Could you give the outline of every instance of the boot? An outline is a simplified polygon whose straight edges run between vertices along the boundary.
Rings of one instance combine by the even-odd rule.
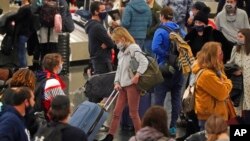
[[[100,141],[113,141],[113,135],[109,134],[102,140]]]

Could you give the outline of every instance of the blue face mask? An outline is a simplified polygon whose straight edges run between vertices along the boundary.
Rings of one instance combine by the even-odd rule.
[[[203,32],[205,27],[206,26],[202,25],[200,26],[194,26],[194,29],[198,32]]]
[[[101,20],[104,20],[106,18],[107,14],[107,12],[101,12],[97,15],[99,16]]]

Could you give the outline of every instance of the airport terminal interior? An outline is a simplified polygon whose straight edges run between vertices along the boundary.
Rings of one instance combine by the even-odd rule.
[[[70,69],[70,73],[67,75],[63,76],[66,81],[67,81],[68,87],[67,92],[72,102],[72,109],[73,109],[79,104],[87,99],[82,93],[78,93],[79,89],[79,88],[83,87],[87,79],[87,75],[83,73],[84,68],[87,67],[87,64],[89,60],[88,47],[87,48],[88,43],[88,39],[86,34],[84,28],[78,24],[75,24],[75,29],[70,35],[70,48],[71,52],[70,57],[70,62],[71,66]],[[126,131],[119,129],[116,136],[115,137],[114,141],[128,141],[129,138],[134,135],[134,131]],[[8,0],[0,0],[0,6],[4,9],[4,13],[5,12],[18,9],[17,5],[10,4],[9,5]],[[14,62],[17,60],[16,55],[14,52],[10,57],[2,56],[1,54],[0,59],[0,65],[3,65],[5,63],[9,63]],[[207,5],[211,7],[212,11],[212,13],[215,13],[217,5],[217,3],[213,0],[202,0],[207,3]],[[99,131],[101,132],[97,135],[97,139],[102,139],[107,132],[103,132]],[[182,136],[184,133],[184,131],[180,129],[177,129],[177,136]],[[32,63],[32,56],[27,56],[29,65],[33,64]],[[73,19],[77,20],[77,17],[75,17],[74,13],[72,13]],[[3,35],[0,35],[0,44],[3,37]],[[170,103],[170,100],[166,100],[166,103]],[[167,104],[167,109],[170,109],[168,105]],[[170,113],[170,110],[167,112]]]

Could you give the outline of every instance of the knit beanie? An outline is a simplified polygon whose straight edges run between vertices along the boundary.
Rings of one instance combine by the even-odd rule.
[[[205,3],[200,1],[198,1],[194,3],[192,7],[193,8],[199,10],[201,10],[205,7],[207,7]]]
[[[208,7],[204,7],[202,10],[198,11],[199,12],[195,15],[194,20],[194,21],[197,20],[202,22],[206,24],[207,26],[208,22],[208,16],[210,12],[210,8]]]

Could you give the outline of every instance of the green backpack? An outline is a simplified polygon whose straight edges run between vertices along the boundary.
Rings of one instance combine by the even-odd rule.
[[[148,60],[149,62],[147,70],[140,76],[139,81],[137,85],[141,91],[147,91],[151,89],[157,85],[158,84],[162,83],[164,80],[164,79],[157,63],[155,59],[143,52],[139,51],[135,51],[135,52],[139,52],[145,56]],[[139,63],[134,56],[131,56],[130,67],[133,73],[136,74],[137,70],[138,66],[139,68]]]

